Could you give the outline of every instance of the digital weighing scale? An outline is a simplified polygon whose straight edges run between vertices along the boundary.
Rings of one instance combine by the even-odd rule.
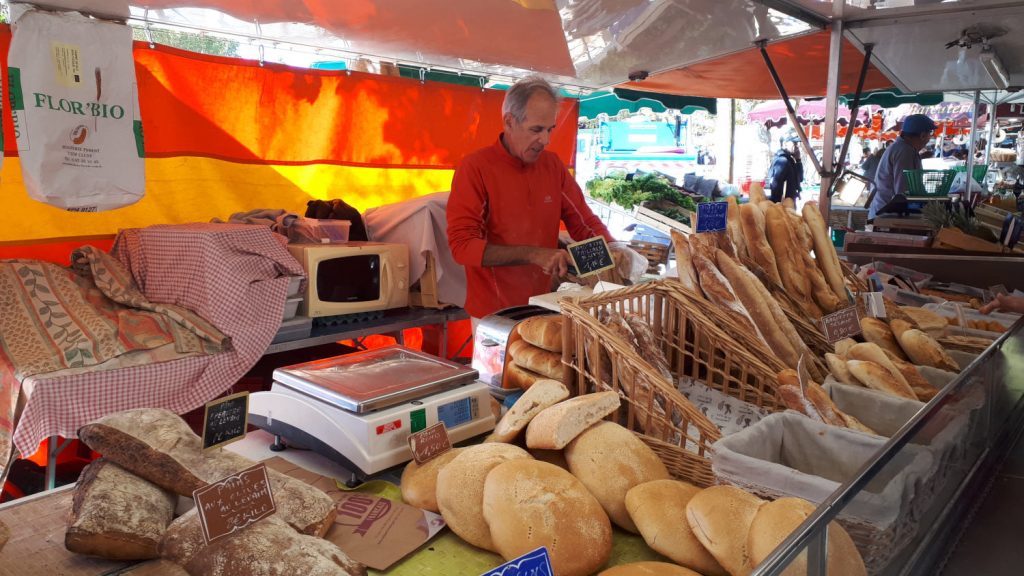
[[[489,432],[494,428],[495,419],[490,408],[489,386],[476,380],[476,370],[412,349],[397,345],[275,369],[271,391],[251,393],[249,401],[249,422],[277,436],[276,449],[285,449],[279,445],[282,437],[292,446],[310,449],[342,464],[359,480],[412,459],[407,439],[411,434],[443,421],[453,443]]]

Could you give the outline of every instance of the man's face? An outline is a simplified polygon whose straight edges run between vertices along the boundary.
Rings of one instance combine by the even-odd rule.
[[[799,150],[798,143],[791,141],[786,141],[783,146],[785,150],[794,155],[799,155]]]
[[[504,143],[510,154],[526,163],[533,163],[538,159],[541,153],[550,140],[551,132],[554,128],[557,114],[557,106],[554,100],[548,95],[542,92],[535,92],[527,102],[525,118],[523,122],[519,122],[510,114],[506,114],[503,119],[504,129]]]
[[[926,132],[917,137],[917,139],[911,139],[911,143],[917,151],[923,150],[931,139],[932,133],[930,132]]]

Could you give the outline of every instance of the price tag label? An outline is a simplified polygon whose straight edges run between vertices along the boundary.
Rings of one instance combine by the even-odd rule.
[[[871,292],[862,294],[866,311],[869,317],[878,318],[886,318],[887,316],[883,294],[880,292]]]
[[[854,336],[861,333],[860,319],[856,306],[851,306],[825,316],[821,320],[821,325],[823,333],[829,343],[832,344],[842,339]]]
[[[203,431],[202,438],[204,450],[225,445],[243,438],[247,432],[248,408],[248,392],[242,392],[212,401],[205,405]]]
[[[444,422],[440,422],[409,436],[408,439],[410,449],[417,464],[423,464],[431,459],[451,450],[452,446]]]
[[[194,491],[193,495],[201,523],[204,538],[207,544],[236,532],[274,513],[276,509],[265,464],[259,464]]]
[[[571,257],[576,275],[580,277],[585,277],[614,267],[614,262],[604,237],[598,236],[569,245],[567,249]]]
[[[697,233],[710,232],[716,232],[726,230],[727,224],[728,202],[704,202],[697,204],[697,220],[695,229]]]
[[[553,571],[550,563],[550,559],[546,547],[541,547],[536,549],[484,573],[480,576],[553,576]]]

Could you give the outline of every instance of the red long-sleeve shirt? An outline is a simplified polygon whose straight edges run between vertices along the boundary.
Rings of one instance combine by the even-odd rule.
[[[473,317],[480,318],[506,307],[527,304],[530,297],[550,291],[551,277],[535,265],[483,267],[481,263],[486,244],[529,246],[557,248],[560,221],[564,222],[570,235],[577,241],[600,235],[609,241],[613,240],[607,229],[585,203],[581,189],[555,153],[544,150],[536,162],[528,164],[506,152],[500,137],[493,145],[466,156],[456,170],[447,206],[448,242],[455,260],[465,266],[467,278],[466,310]]]

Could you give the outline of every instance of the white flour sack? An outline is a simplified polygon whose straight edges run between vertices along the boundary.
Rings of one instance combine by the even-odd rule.
[[[142,132],[138,111],[131,31],[127,26],[91,19],[76,13],[51,13],[28,9],[12,23],[13,35],[9,53],[8,99],[11,105],[25,188],[33,199],[67,210],[89,212],[109,210],[135,203],[143,196],[145,189]]]

